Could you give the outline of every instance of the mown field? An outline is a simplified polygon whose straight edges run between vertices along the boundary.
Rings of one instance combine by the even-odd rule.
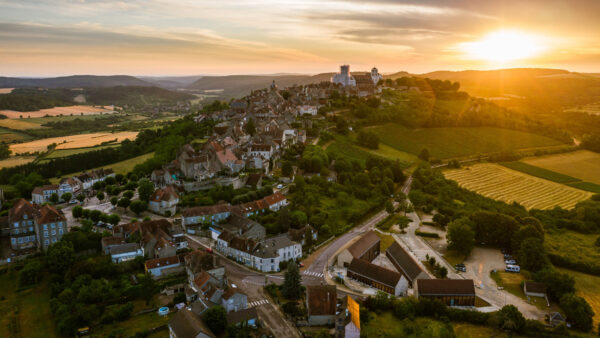
[[[600,277],[587,274],[567,269],[559,268],[558,270],[562,272],[567,273],[572,276],[575,280],[576,293],[580,296],[586,299],[592,308],[595,314],[593,318],[594,322],[594,328],[597,328],[600,323]]]
[[[36,111],[25,112],[21,112],[9,110],[1,110],[0,113],[6,116],[10,119],[31,118],[49,116],[72,115],[86,115],[105,114],[113,111],[102,107],[86,106],[80,105],[78,106],[56,107],[52,108],[44,109]]]
[[[384,125],[368,128],[379,136],[381,142],[395,149],[412,154],[418,155],[424,147],[428,148],[432,157],[442,159],[468,156],[472,155],[502,152],[541,147],[559,146],[562,142],[546,137],[519,131],[489,127],[471,127],[409,129],[397,124],[386,124]]]
[[[17,119],[1,119],[0,122],[0,127],[2,127],[15,130],[19,130],[36,129],[43,128],[40,123],[33,122],[28,119],[27,120]]]
[[[487,197],[503,201],[507,203],[516,202],[529,209],[548,209],[558,206],[567,209],[571,209],[580,201],[590,198],[594,194],[561,184],[531,176],[496,164],[484,163],[463,168],[444,171],[445,178],[456,181],[462,187],[476,192]]]
[[[31,162],[35,159],[35,156],[18,156],[16,157],[10,157],[6,159],[2,160],[0,160],[0,169],[6,167],[11,167],[20,165],[25,164]]]
[[[111,141],[117,139],[117,143],[127,139],[134,140],[139,132],[136,131],[126,131],[128,132],[108,133],[101,133],[81,134],[50,138],[42,139],[24,143],[14,144],[9,147],[13,152],[13,154],[26,153],[43,152],[47,150],[47,146],[53,143],[57,144],[56,149],[67,149],[87,147],[92,147],[100,144],[104,142]]]
[[[600,154],[594,152],[583,150],[573,152],[525,159],[521,161],[530,165],[553,171],[559,173],[577,178],[583,181],[600,184]]]
[[[511,162],[502,162],[500,164],[508,168],[515,170],[537,177],[559,183],[565,184],[571,187],[596,193],[600,193],[600,185],[595,183],[587,182],[582,181],[578,178],[570,176],[546,169],[528,164],[528,163],[517,161]],[[577,166],[575,163],[575,171],[577,170]],[[600,174],[596,175],[600,177]]]

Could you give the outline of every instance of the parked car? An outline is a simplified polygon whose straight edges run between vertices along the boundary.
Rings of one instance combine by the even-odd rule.
[[[516,265],[510,265],[510,264],[506,266],[505,271],[508,272],[512,272],[519,273],[520,271],[520,266]]]
[[[210,248],[206,248],[206,252],[211,253],[213,253],[213,249],[209,247]]]
[[[72,204],[70,205],[74,204],[78,204],[79,202],[78,200],[74,199],[73,199],[69,201],[69,204]]]
[[[304,268],[304,264],[300,262],[298,263],[298,267],[302,268],[303,266]]]
[[[462,272],[466,272],[466,266],[462,263],[458,263],[460,264],[456,264],[455,267],[456,270]]]
[[[283,188],[283,184],[279,184],[275,187],[278,189],[282,189]]]
[[[505,264],[512,265],[516,264],[516,260],[512,259],[507,259],[506,261],[505,259]]]
[[[506,253],[505,255],[504,253],[504,258],[505,260],[514,258],[512,256],[512,255]]]

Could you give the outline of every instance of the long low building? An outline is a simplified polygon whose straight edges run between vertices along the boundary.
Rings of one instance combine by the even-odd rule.
[[[340,253],[337,258],[337,264],[341,267],[347,267],[354,258],[361,259],[371,262],[380,254],[380,239],[374,231],[369,231],[358,240]]]
[[[462,306],[475,307],[475,299],[476,297],[473,279],[418,279],[415,286],[417,298],[426,298],[437,299],[449,306]]]
[[[396,268],[408,281],[411,288],[417,279],[429,279],[429,275],[425,272],[410,254],[395,241],[386,251],[386,256]]]
[[[371,263],[365,260],[355,258],[352,260],[347,269],[347,277],[348,277],[395,296],[399,296],[405,294],[408,287],[408,281],[402,274]]]

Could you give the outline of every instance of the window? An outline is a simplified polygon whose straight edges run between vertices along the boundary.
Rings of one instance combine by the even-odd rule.
[[[52,243],[56,243],[57,241],[56,237],[55,239],[54,237],[52,240]]]
[[[33,232],[34,231],[33,227],[29,227],[29,232]]]
[[[44,230],[48,230],[48,225],[46,224],[44,224],[43,227]]]
[[[44,231],[44,237],[48,237],[48,231]]]
[[[30,241],[33,242],[35,241],[35,236],[33,235],[31,236],[30,237]]]
[[[63,235],[63,229],[59,229],[59,235]]]
[[[27,225],[32,225],[33,223],[30,219],[27,223]]]
[[[56,230],[52,230],[51,233],[54,237],[56,234]]]
[[[11,241],[12,244],[16,244],[17,242],[17,238],[12,238]]]
[[[58,227],[62,227],[63,225],[63,223],[62,222],[58,222]]]
[[[49,245],[49,241],[47,238],[44,242],[44,245],[47,246]]]
[[[19,244],[23,243],[23,239],[21,236],[19,239],[18,237],[18,242]]]
[[[16,235],[19,234],[19,229],[15,229],[17,230],[14,230],[14,234]]]
[[[19,223],[17,222],[15,222],[14,225],[15,228],[18,228],[19,227]]]
[[[51,228],[54,229],[56,228],[56,224],[55,223],[51,223]]]
[[[23,242],[25,243],[29,242],[29,237],[27,236],[25,237],[23,237]]]

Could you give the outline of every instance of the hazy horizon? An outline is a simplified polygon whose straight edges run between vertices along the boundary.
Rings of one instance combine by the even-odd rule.
[[[384,74],[405,70],[411,73],[423,73],[440,70],[483,70],[505,68],[554,68],[580,72],[600,72],[599,1],[585,0],[565,1],[561,0],[505,1],[378,0],[365,3],[354,0],[260,1],[242,2],[225,0],[217,2],[178,0],[119,1],[97,0],[27,0],[19,2],[0,0],[0,74],[4,76],[33,77],[67,76],[76,74],[153,76],[222,75],[291,73],[314,74],[337,71],[340,64],[350,64],[354,70],[367,70],[376,65]]]

